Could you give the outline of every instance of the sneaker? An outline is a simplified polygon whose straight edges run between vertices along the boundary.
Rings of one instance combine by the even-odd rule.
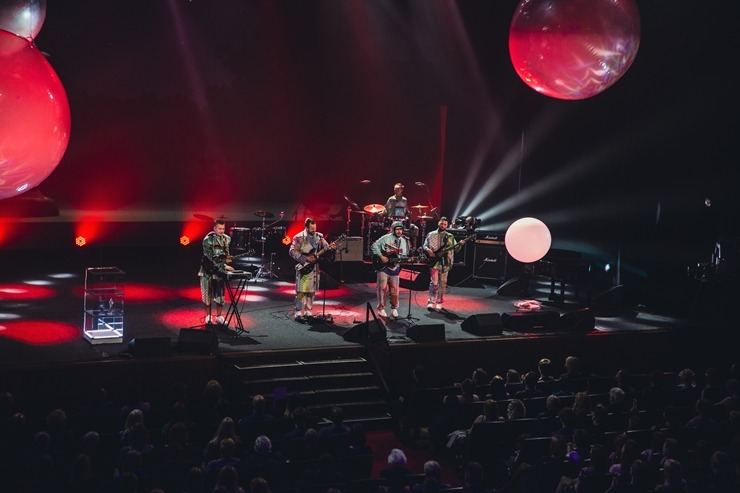
[[[391,312],[391,316],[394,318],[399,318],[399,314],[397,309],[396,308],[392,308]]]
[[[306,309],[305,314],[306,317],[312,317],[312,313],[311,309]]]
[[[434,308],[434,303],[430,302],[428,302],[427,305],[427,309],[429,310],[433,310]]]
[[[301,311],[300,310],[296,310],[295,313],[294,318],[297,320],[301,319],[302,317],[303,316]]]
[[[378,313],[379,316],[385,318],[389,317],[388,316],[385,310],[386,309],[381,309]]]
[[[435,308],[437,309],[435,310],[442,310],[443,308],[443,307],[442,303],[437,303]]]
[[[212,315],[206,315],[205,319],[205,323],[207,324],[211,324],[212,323],[211,316]]]
[[[217,323],[221,325],[224,325],[225,323],[225,318],[222,316],[218,316],[216,319]]]

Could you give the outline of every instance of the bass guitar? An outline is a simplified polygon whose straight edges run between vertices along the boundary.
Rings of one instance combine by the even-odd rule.
[[[213,275],[219,272],[217,265],[218,264],[222,263],[228,259],[233,259],[248,255],[251,252],[247,252],[242,254],[232,256],[218,255],[215,256],[211,259],[204,255],[202,255],[201,260],[201,265],[204,271],[209,274]]]
[[[388,262],[383,262],[379,255],[374,254],[372,260],[372,264],[373,268],[377,271],[383,270],[387,268],[395,268],[398,264],[403,263],[414,263],[418,262],[421,258],[414,256],[410,257],[406,256],[401,256],[396,253],[385,253],[384,256],[388,258]]]
[[[303,254],[308,256],[313,254],[317,259],[313,262],[308,261],[295,266],[296,271],[303,275],[308,274],[312,272],[319,257],[323,254],[330,250],[336,249],[346,238],[346,234],[341,234],[330,244],[326,247],[317,252],[312,248],[310,252]]]
[[[455,244],[446,245],[441,247],[435,251],[433,256],[427,256],[426,260],[427,264],[431,267],[439,261],[441,261],[442,265],[446,267],[448,261],[447,256],[447,252],[454,249],[458,248],[468,241],[475,238],[477,234],[473,234],[465,238]]]

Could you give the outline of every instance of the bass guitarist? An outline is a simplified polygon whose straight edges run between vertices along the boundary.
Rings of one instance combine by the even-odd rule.
[[[294,236],[289,249],[289,255],[300,264],[315,264],[318,260],[317,252],[332,248],[332,247],[317,230],[316,221],[312,218],[307,218],[304,222],[305,229]],[[313,303],[319,284],[319,276],[318,269],[301,268],[296,271],[295,319],[299,321],[307,316],[312,316]]]
[[[443,216],[439,219],[437,229],[428,233],[423,244],[423,249],[428,256],[430,279],[429,290],[427,304],[427,309],[443,310],[444,296],[447,286],[447,280],[449,272],[452,267],[454,254],[460,247],[462,243],[457,243],[453,234],[446,231],[449,223],[447,218]]]
[[[385,308],[387,297],[390,297],[391,314],[392,318],[398,318],[399,294],[400,281],[399,276],[401,269],[400,263],[391,261],[409,256],[409,241],[403,235],[404,229],[403,222],[395,221],[391,227],[391,231],[374,242],[372,246],[372,251],[377,260],[374,264],[385,267],[376,270],[377,292],[377,309],[380,317],[388,318]]]

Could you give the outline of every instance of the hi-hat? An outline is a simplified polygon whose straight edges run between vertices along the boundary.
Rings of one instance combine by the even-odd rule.
[[[426,209],[430,207],[428,206],[427,206],[419,204],[420,205],[411,206],[411,208],[422,210],[420,209]]]
[[[274,218],[274,214],[273,213],[262,210],[258,210],[254,212],[255,216],[263,218]]]
[[[363,209],[365,212],[372,213],[377,213],[383,211],[385,211],[385,207],[383,205],[379,204],[370,204],[365,206]]]

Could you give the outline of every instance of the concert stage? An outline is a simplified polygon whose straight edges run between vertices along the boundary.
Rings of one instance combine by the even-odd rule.
[[[365,324],[369,306],[375,307],[375,287],[370,266],[333,265],[328,288],[317,293],[314,315],[327,315],[300,323],[293,319],[294,284],[283,279],[250,279],[238,305],[244,333],[235,332],[235,318],[228,327],[204,325],[197,274],[198,262],[193,250],[184,249],[165,252],[155,250],[123,249],[83,252],[79,250],[24,252],[5,256],[0,291],[0,370],[6,387],[24,386],[23,373],[34,373],[30,381],[62,376],[67,368],[77,374],[119,377],[125,374],[153,379],[152,370],[183,377],[190,372],[207,379],[224,362],[272,362],[289,353],[305,358],[312,354],[344,355],[364,353],[364,335],[370,333],[372,344],[394,357],[396,372],[402,376],[414,364],[422,363],[445,376],[465,376],[473,366],[484,366],[502,372],[511,367],[523,370],[534,368],[539,357],[547,356],[559,364],[570,354],[580,355],[587,367],[596,372],[619,364],[637,370],[678,365],[689,356],[710,361],[729,350],[716,327],[701,321],[620,307],[603,317],[603,306],[586,307],[572,304],[547,303],[548,295],[534,288],[530,296],[542,302],[541,312],[556,312],[543,327],[536,322],[542,318],[517,317],[515,304],[520,298],[497,295],[497,284],[466,281],[449,287],[443,312],[427,310],[423,282],[403,281],[399,320],[385,321],[382,326]],[[114,265],[126,273],[123,343],[92,344],[82,336],[85,268]],[[218,342],[212,353],[206,331],[214,332]],[[179,333],[187,328],[187,338]]]

